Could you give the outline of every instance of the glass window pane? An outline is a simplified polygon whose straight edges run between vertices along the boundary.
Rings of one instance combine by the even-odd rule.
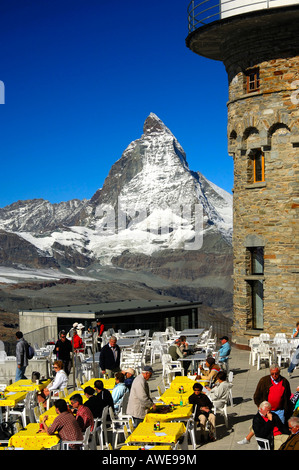
[[[254,281],[252,284],[252,308],[253,320],[254,328],[257,329],[263,329],[263,281]]]

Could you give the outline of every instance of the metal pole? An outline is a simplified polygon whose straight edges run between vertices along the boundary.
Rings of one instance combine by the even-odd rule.
[[[73,339],[74,331],[73,327],[70,331],[71,340],[72,350],[72,358],[73,376],[73,388],[75,391],[76,387],[76,378],[75,361],[74,344]]]
[[[92,348],[93,366],[93,370],[94,378],[96,377],[95,362],[95,346],[96,337],[97,337],[95,333],[96,329],[96,321],[92,322]]]

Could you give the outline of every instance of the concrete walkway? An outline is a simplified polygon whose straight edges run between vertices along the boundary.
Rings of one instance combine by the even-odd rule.
[[[257,408],[253,401],[253,396],[258,382],[261,377],[269,374],[269,368],[262,364],[261,368],[258,372],[255,367],[249,365],[249,351],[239,350],[233,346],[231,355],[230,368],[234,373],[233,390],[232,388],[234,406],[228,406],[229,429],[226,429],[223,417],[217,414],[216,423],[217,441],[199,445],[197,450],[257,450],[257,445],[255,439],[251,439],[250,444],[246,445],[240,445],[236,443],[248,434],[253,416],[257,413]],[[149,383],[151,392],[154,397],[158,396],[157,389],[158,384],[163,391],[163,383],[161,377],[161,364],[153,364],[154,374]],[[299,369],[295,369],[292,378],[288,377],[287,367],[281,367],[281,375],[287,378],[290,383],[292,393],[294,393],[299,385]]]

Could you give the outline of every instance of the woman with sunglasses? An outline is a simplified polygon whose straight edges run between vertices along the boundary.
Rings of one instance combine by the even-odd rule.
[[[56,360],[54,363],[53,367],[55,372],[56,372],[55,376],[53,380],[46,388],[42,390],[38,396],[38,401],[42,403],[46,401],[49,396],[51,391],[54,391],[58,396],[59,390],[63,390],[68,384],[68,377],[64,370],[63,369],[63,364],[61,360]]]

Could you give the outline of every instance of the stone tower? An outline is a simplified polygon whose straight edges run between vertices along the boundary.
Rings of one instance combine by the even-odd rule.
[[[271,333],[284,332],[289,336],[299,318],[298,279],[298,208],[299,110],[299,0],[224,0],[220,1],[210,0],[193,0],[188,6],[189,33],[186,39],[187,47],[199,55],[223,62],[227,71],[229,84],[228,109],[228,153],[234,158],[234,232],[233,239],[234,261],[234,316],[232,339],[238,345],[247,345],[249,338],[264,332]]]

